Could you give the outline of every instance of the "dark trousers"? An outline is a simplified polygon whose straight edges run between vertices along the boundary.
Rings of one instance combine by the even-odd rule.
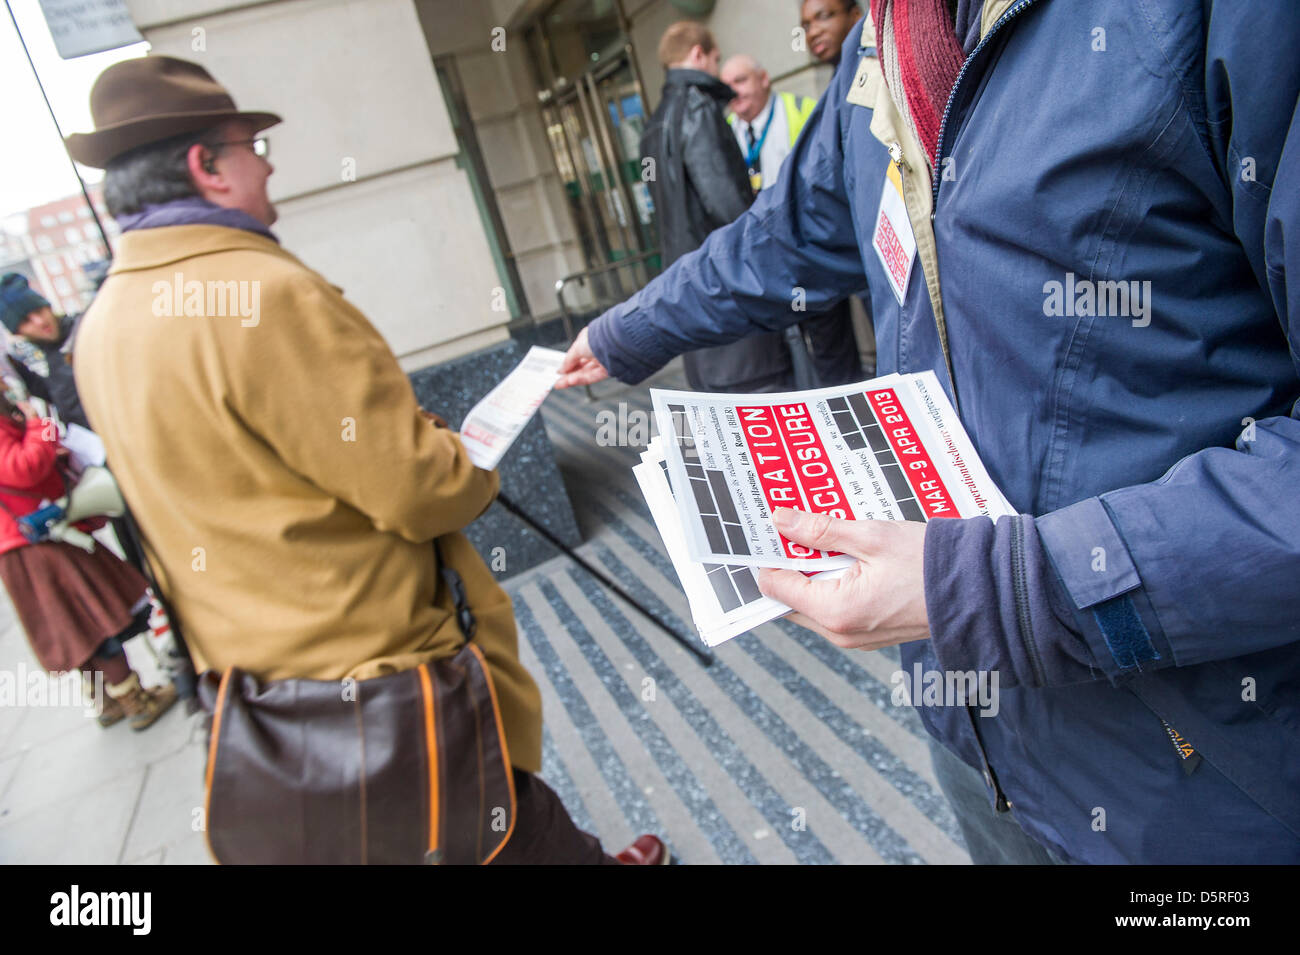
[[[1029,836],[1020,826],[1011,812],[997,812],[993,807],[981,774],[952,753],[944,744],[930,737],[929,745],[935,773],[939,784],[952,806],[973,862],[980,865],[1042,865],[1065,864],[1063,860]]]
[[[867,377],[864,372],[854,329],[850,305],[847,299],[828,310],[804,319],[797,326],[810,362],[815,381],[802,387],[825,387],[862,381]]]
[[[492,864],[505,865],[621,865],[618,860],[605,853],[598,838],[577,828],[557,794],[539,776],[514,769],[517,811],[514,832]]]

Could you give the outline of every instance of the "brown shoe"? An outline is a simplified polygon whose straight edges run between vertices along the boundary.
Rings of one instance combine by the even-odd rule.
[[[149,727],[177,701],[177,692],[171,684],[155,689],[146,689],[140,684],[138,675],[133,672],[129,678],[121,683],[106,687],[107,693],[121,708],[126,716],[132,717],[130,726],[136,732]]]
[[[668,865],[671,860],[671,855],[666,845],[657,836],[646,834],[637,838],[634,843],[615,856],[621,862],[626,865]]]
[[[96,700],[93,681],[87,677],[84,682],[88,704],[93,707],[97,702],[100,704],[100,712],[97,717],[98,724],[104,728],[110,727],[123,719],[126,715],[125,711],[117,701],[105,693],[101,701]]]
[[[104,728],[110,727],[121,721],[127,714],[119,702],[105,695],[101,712],[97,718],[98,724]]]

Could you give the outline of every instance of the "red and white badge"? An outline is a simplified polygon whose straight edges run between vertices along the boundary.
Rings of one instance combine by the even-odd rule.
[[[903,303],[916,253],[916,243],[903,197],[901,177],[895,164],[891,162],[888,166],[872,241],[872,245],[887,276],[891,287],[899,304]]]

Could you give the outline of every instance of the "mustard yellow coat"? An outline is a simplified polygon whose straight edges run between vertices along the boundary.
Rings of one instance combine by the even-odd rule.
[[[199,670],[236,665],[262,678],[367,679],[455,653],[462,641],[447,588],[440,586],[433,539],[440,539],[444,557],[463,577],[478,625],[476,638],[494,677],[513,765],[533,773],[540,769],[541,711],[539,690],[519,660],[511,602],[460,530],[485,511],[498,489],[498,474],[474,468],[456,434],[421,417],[411,385],[382,337],[342,293],[267,237],[233,228],[190,224],[124,233],[108,279],[81,323],[76,342],[75,375],[88,418],[105,443],[110,466],[148,542],[152,563],[176,613]]]

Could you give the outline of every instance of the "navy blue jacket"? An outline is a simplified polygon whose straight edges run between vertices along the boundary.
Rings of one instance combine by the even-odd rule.
[[[986,776],[994,804],[1010,804],[1025,830],[1070,860],[1091,862],[1300,862],[1300,278],[1300,157],[1300,7],[1291,0],[986,0],[997,22],[980,38],[979,19],[958,26],[969,55],[946,112],[934,183],[924,162],[899,162],[906,187],[933,212],[912,225],[933,231],[935,255],[918,257],[900,306],[871,245],[894,128],[855,29],[832,84],[772,187],[746,214],[590,327],[592,350],[614,376],[638,382],[680,351],[791,323],[791,288],[803,287],[812,311],[870,284],[881,372],[936,370],[992,476],[1021,517],[932,521],[926,532],[925,585],[933,639],[902,646],[904,668],[998,671],[1001,709],[993,718],[963,707],[918,706],[927,728]]]

